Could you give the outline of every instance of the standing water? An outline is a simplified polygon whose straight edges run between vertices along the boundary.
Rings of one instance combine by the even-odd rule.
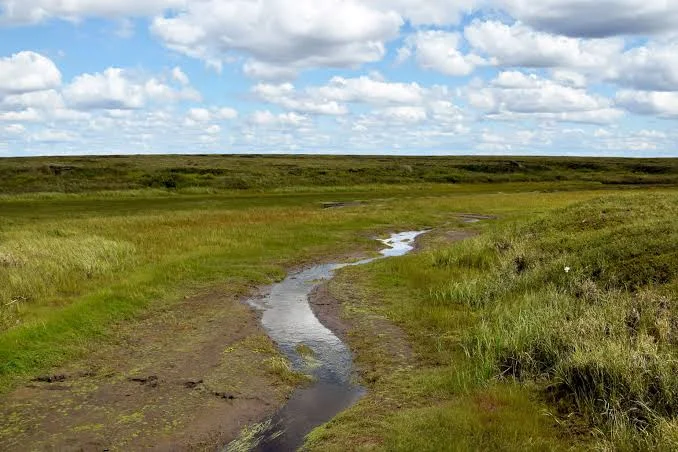
[[[309,294],[319,285],[332,278],[335,271],[343,267],[360,265],[388,257],[402,256],[413,250],[415,238],[427,231],[414,231],[395,234],[381,242],[388,247],[380,252],[382,256],[349,264],[322,264],[289,276],[282,282],[274,285],[266,298],[248,301],[254,307],[263,311],[262,323],[267,332],[291,362],[295,371],[307,371],[309,365],[297,351],[297,346],[304,345],[312,350],[314,364],[311,372],[315,382],[309,387],[296,390],[285,406],[271,419],[270,428],[257,440],[256,451],[294,451],[303,444],[304,437],[314,428],[326,422],[355,403],[364,393],[363,388],[351,382],[352,368],[352,356],[348,347],[316,318],[308,302]]]

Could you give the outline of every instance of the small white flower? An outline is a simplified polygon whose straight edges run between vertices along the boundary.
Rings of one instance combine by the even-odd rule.
[[[568,273],[570,272],[571,268],[566,266],[564,269],[565,272]]]

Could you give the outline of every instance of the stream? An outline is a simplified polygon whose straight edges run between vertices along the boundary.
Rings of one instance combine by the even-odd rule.
[[[358,401],[364,393],[364,389],[352,381],[353,366],[351,350],[315,317],[308,302],[309,295],[316,287],[332,278],[336,270],[349,266],[363,265],[379,259],[404,255],[413,250],[415,238],[428,231],[413,231],[394,234],[381,242],[388,247],[380,251],[381,256],[352,263],[321,264],[288,276],[285,280],[272,286],[270,293],[263,298],[249,300],[249,304],[263,312],[262,323],[268,334],[291,362],[294,370],[311,374],[315,380],[310,386],[297,389],[283,408],[278,411],[270,421],[270,427],[257,438],[255,451],[290,451],[298,449],[303,443],[305,436],[316,427],[326,422]],[[301,344],[313,351],[312,366],[298,353],[297,348]]]

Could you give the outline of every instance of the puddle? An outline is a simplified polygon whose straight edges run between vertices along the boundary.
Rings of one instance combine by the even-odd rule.
[[[364,389],[350,381],[353,370],[351,353],[348,347],[316,318],[308,302],[309,294],[319,285],[332,278],[335,271],[343,267],[361,265],[380,259],[404,255],[413,250],[415,238],[428,231],[410,231],[391,235],[388,239],[380,240],[388,247],[380,251],[381,256],[348,264],[322,264],[288,276],[285,280],[273,286],[269,294],[262,299],[249,300],[250,304],[263,312],[262,323],[267,332],[292,363],[295,370],[312,374],[315,380],[312,386],[296,390],[289,401],[272,419],[271,428],[258,439],[254,451],[294,451],[303,444],[304,437],[314,428],[332,419],[335,415],[353,405],[364,393]],[[311,349],[314,357],[314,364],[311,370],[297,351],[297,347],[302,344]]]

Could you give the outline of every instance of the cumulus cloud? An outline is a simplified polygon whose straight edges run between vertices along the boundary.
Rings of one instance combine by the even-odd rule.
[[[190,80],[180,67],[175,67],[172,71],[172,78],[176,81],[185,86],[190,85]]]
[[[561,68],[600,68],[605,66],[611,58],[621,53],[624,46],[624,41],[620,39],[584,39],[572,38],[536,31],[520,23],[509,25],[496,21],[481,21],[477,20],[464,29],[464,34],[472,48],[485,55],[497,65],[510,67]]]
[[[624,108],[633,113],[641,115],[652,115],[673,118],[678,117],[678,92],[635,91],[633,90],[622,90],[616,94],[616,104]]]
[[[618,58],[605,72],[605,77],[609,80],[621,85],[639,90],[658,91],[678,91],[678,41],[664,43],[654,43],[630,49]]]
[[[114,110],[126,110],[143,108],[149,101],[170,102],[182,100],[200,100],[200,94],[191,88],[176,89],[155,78],[141,79],[135,78],[133,74],[126,70],[119,68],[109,68],[101,73],[78,75],[69,85],[64,88],[63,94],[67,101],[75,108],[83,110],[95,110],[99,109]]]
[[[238,109],[204,103],[185,71],[174,61],[138,69],[117,68],[114,61],[64,82],[58,67],[48,57],[29,50],[0,58],[0,134],[6,143],[29,142],[32,149],[70,149],[147,150],[223,149],[267,151],[319,149],[332,152],[473,149],[484,152],[506,152],[567,148],[656,150],[675,142],[676,134],[653,130],[648,118],[678,119],[678,7],[665,0],[529,0],[299,0],[118,0],[0,0],[0,25],[34,24],[55,19],[77,21],[98,17],[126,27],[150,23],[151,32],[159,44],[221,71],[223,80],[238,70],[254,80],[246,93],[238,92],[232,102],[244,102],[249,113],[240,120]],[[615,125],[628,113],[645,128],[633,134]],[[297,80],[301,71],[323,69]],[[458,77],[475,76],[466,87]]]
[[[225,107],[220,108],[192,108],[188,110],[185,124],[191,126],[198,124],[202,124],[213,121],[226,120],[231,120],[237,118],[239,114],[236,109]]]
[[[61,95],[57,90],[50,89],[46,90],[36,91],[12,95],[6,97],[0,101],[0,110],[18,110],[30,108],[47,109],[51,110],[65,108],[63,99]]]
[[[385,10],[396,10],[405,19],[416,26],[423,25],[446,25],[458,23],[462,15],[471,11],[483,2],[478,0],[455,0],[453,3],[448,0],[367,0],[366,3],[371,4],[375,7]]]
[[[354,0],[328,0],[321,2],[313,0],[297,0],[293,4],[288,0],[263,0],[256,2],[237,0],[226,2],[215,0],[206,0],[198,2],[191,2],[179,14],[155,18],[152,25],[152,32],[170,48],[183,54],[217,64],[235,56],[244,55],[250,59],[247,72],[252,75],[269,78],[283,74],[288,75],[297,70],[316,67],[353,67],[361,64],[380,60],[385,55],[385,42],[396,37],[403,22],[399,14],[391,10],[379,10],[362,1]]]
[[[313,96],[341,102],[360,102],[375,105],[400,104],[418,104],[423,101],[426,91],[417,83],[406,83],[388,82],[367,76],[353,78],[336,77],[332,78],[326,85],[308,88],[308,93]]]
[[[434,70],[450,76],[463,76],[471,74],[477,66],[485,64],[483,59],[475,55],[464,55],[458,49],[460,42],[460,37],[458,33],[431,30],[427,31],[420,31],[406,39],[405,44],[399,51],[398,60],[402,61],[413,56],[422,69]]]
[[[399,106],[397,107],[390,107],[375,111],[376,115],[380,116],[389,121],[397,123],[419,123],[425,121],[428,117],[426,109],[422,107],[406,106]]]
[[[629,35],[655,34],[674,30],[678,19],[678,4],[670,0],[599,0],[595,1],[581,0],[497,0],[498,4],[514,17],[538,29],[573,37],[603,37]]]
[[[260,110],[254,112],[249,118],[249,122],[254,125],[268,127],[279,127],[283,126],[296,127],[300,127],[308,123],[309,119],[308,117],[291,112],[287,113],[275,114],[267,110]]]
[[[349,113],[346,106],[328,98],[319,97],[315,98],[307,93],[299,93],[291,83],[287,83],[275,85],[259,83],[252,88],[252,92],[259,98],[269,103],[275,104],[285,109],[294,111],[300,113],[304,113],[324,115],[343,115]]]
[[[30,141],[34,141],[48,143],[56,143],[73,142],[78,140],[78,136],[74,133],[69,131],[61,130],[50,129],[46,129],[35,133],[30,137]]]
[[[187,4],[189,0],[70,0],[66,1],[58,0],[0,0],[0,23],[4,22],[13,24],[24,23],[37,23],[53,18],[57,18],[74,21],[87,17],[99,17],[114,18],[132,16],[147,16],[159,13],[165,10],[182,7]]]
[[[51,89],[59,87],[61,83],[61,73],[52,60],[40,54],[30,51],[23,51],[10,56],[0,59],[0,99],[3,95],[12,94],[19,94]]]
[[[188,111],[187,118],[192,121],[197,122],[206,122],[210,121],[212,115],[211,115],[210,111],[204,108],[193,108]]]
[[[550,79],[545,79],[533,74],[528,75],[517,71],[507,71],[499,74],[487,87],[469,91],[468,98],[471,105],[485,111],[489,118],[495,119],[514,120],[524,119],[531,114],[534,119],[542,119],[558,121],[604,123],[618,119],[622,113],[612,107],[608,99],[590,94],[584,89],[562,84]]]

